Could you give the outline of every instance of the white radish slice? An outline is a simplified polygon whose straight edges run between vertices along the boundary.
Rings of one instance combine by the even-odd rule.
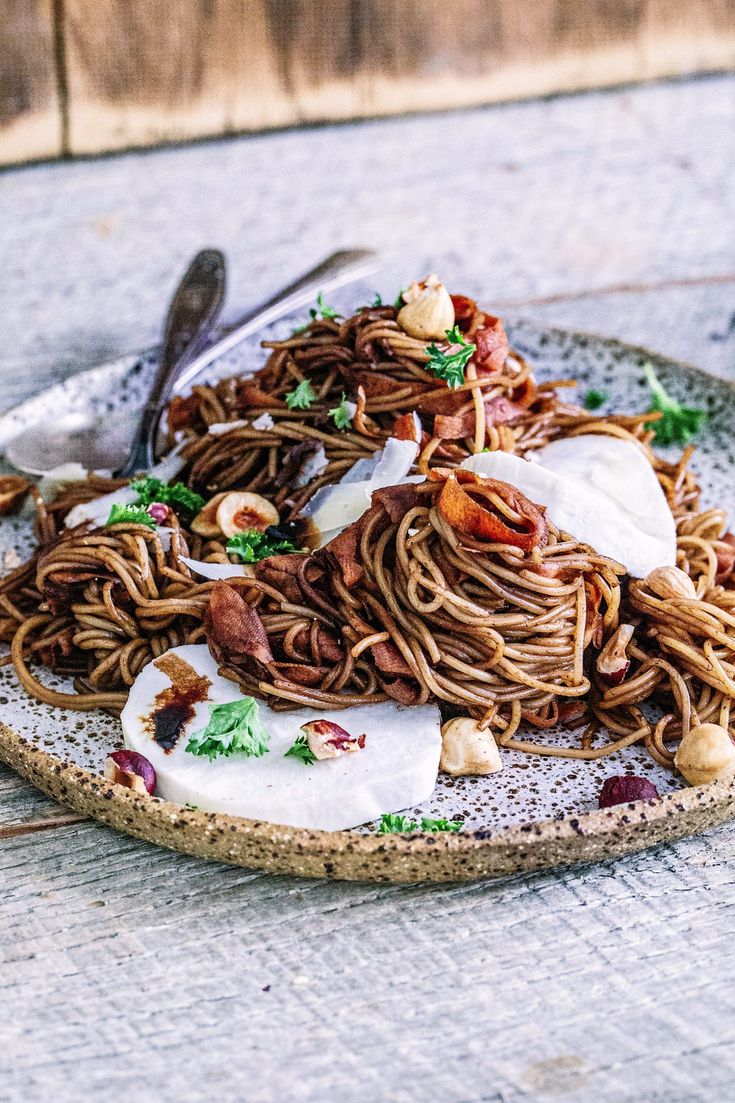
[[[221,812],[297,827],[327,830],[347,829],[374,820],[383,813],[396,812],[426,801],[435,787],[441,748],[439,709],[433,705],[406,708],[389,701],[346,710],[297,709],[292,712],[275,712],[259,701],[259,716],[270,734],[269,751],[259,759],[238,755],[210,760],[185,751],[191,735],[205,728],[210,716],[209,705],[233,701],[242,697],[235,683],[221,677],[206,645],[187,645],[168,651],[211,681],[207,701],[194,705],[194,713],[169,754],[153,740],[146,722],[156,708],[156,696],[171,686],[171,678],[151,662],[137,677],[121,717],[125,746],[144,755],[153,764],[158,777],[157,796],[182,804],[191,804],[204,811]],[[354,735],[366,734],[366,744],[359,752],[307,765],[285,754],[300,734],[300,724],[317,719],[333,720]]]
[[[554,443],[536,453],[535,463],[501,451],[473,455],[462,462],[462,467],[487,477],[496,478],[515,486],[535,502],[546,507],[548,518],[559,528],[603,554],[623,564],[632,577],[644,577],[657,566],[674,565],[676,561],[675,523],[655,475],[641,450],[628,442],[589,434]]]
[[[184,556],[178,556],[178,560],[186,565],[192,572],[210,580],[220,580],[235,577],[254,577],[254,570],[252,565],[248,564],[215,563],[198,560]]]

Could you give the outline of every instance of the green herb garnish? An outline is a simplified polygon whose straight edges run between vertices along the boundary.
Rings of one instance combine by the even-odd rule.
[[[650,423],[654,430],[654,441],[662,445],[678,444],[685,445],[697,434],[707,420],[708,415],[704,410],[685,407],[668,394],[658,379],[651,365],[647,364],[645,368],[646,378],[653,394],[652,412],[661,412],[662,418]]]
[[[428,346],[426,351],[429,355],[429,360],[426,365],[426,369],[447,382],[449,388],[455,388],[465,383],[465,368],[476,349],[475,344],[466,342],[458,326],[456,325],[450,330],[445,331],[447,339],[450,345],[450,349],[445,351],[435,344]]]
[[[332,418],[336,428],[340,430],[345,430],[351,428],[354,415],[350,411],[345,393],[343,392],[338,406],[329,410],[328,415]]]
[[[313,388],[311,383],[308,379],[304,379],[291,391],[286,394],[285,401],[289,409],[309,409],[316,400],[317,396]]]
[[[248,757],[260,757],[267,753],[270,736],[259,717],[258,703],[250,696],[232,702],[216,705],[210,705],[210,719],[205,729],[192,735],[186,747],[186,751],[197,756],[205,756],[212,760],[220,756],[229,756],[238,753]]]
[[[307,737],[303,734],[298,736],[293,744],[285,753],[284,757],[293,757],[299,760],[305,765],[309,766],[317,761],[316,757],[309,747]]]
[[[375,308],[383,306],[382,296],[379,292],[375,292],[374,299],[371,305]]]
[[[591,389],[585,394],[583,402],[586,409],[590,411],[596,411],[608,400],[609,396],[607,392],[599,390]]]
[[[312,321],[318,318],[325,319],[333,319],[339,316],[337,311],[333,308],[325,304],[323,292],[319,292],[316,299],[317,307],[310,310],[310,314]]]
[[[245,563],[255,563],[273,555],[293,553],[299,551],[290,540],[274,536],[266,532],[251,529],[244,532],[237,533],[229,539],[226,549],[229,554],[235,554]]]
[[[170,485],[156,478],[149,476],[132,482],[131,485],[138,495],[138,505],[147,506],[155,502],[159,502],[168,505],[185,521],[191,520],[194,516],[202,510],[205,504],[205,499],[182,483],[178,482]]]
[[[325,303],[323,292],[319,291],[316,300],[316,308],[311,308],[309,312],[310,316],[310,321],[296,328],[292,332],[292,336],[297,336],[304,332],[311,324],[311,323],[319,318],[324,319],[333,319],[340,316],[336,310]]]
[[[404,293],[407,289],[403,287],[399,292],[393,305],[396,309],[400,309],[404,305],[405,305],[403,297]]]
[[[117,524],[137,524],[144,525],[151,529],[156,529],[157,524],[154,518],[143,508],[139,506],[129,505],[124,505],[117,503],[112,505],[109,517],[105,523],[105,527]]]
[[[381,818],[378,834],[399,833],[410,833],[419,831],[428,832],[460,832],[464,824],[463,820],[434,819],[423,816],[420,821],[410,820],[405,816],[400,814],[383,814]]]

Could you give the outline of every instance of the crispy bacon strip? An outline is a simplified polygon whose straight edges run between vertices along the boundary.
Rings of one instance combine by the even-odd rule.
[[[213,655],[220,662],[222,657],[236,661],[240,658],[250,658],[266,666],[274,661],[267,635],[258,613],[247,604],[237,590],[226,582],[216,582],[213,588],[204,621],[207,640]]]
[[[476,351],[473,358],[476,365],[482,371],[500,371],[503,367],[507,358],[509,349],[509,342],[500,318],[489,315],[484,315],[484,323],[474,331],[471,337],[476,346]]]
[[[412,411],[399,416],[395,420],[392,432],[393,437],[400,440],[409,440],[417,443],[421,443],[421,430],[420,423],[417,417]]]
[[[483,478],[472,472],[460,469],[449,473],[437,471],[430,472],[430,477],[445,479],[437,503],[438,511],[453,528],[479,540],[508,544],[527,551],[533,548],[545,546],[548,538],[548,528],[542,510],[516,488],[499,480]],[[500,498],[519,518],[518,527],[512,527],[492,503],[492,496]],[[486,499],[492,506],[488,509],[477,500],[477,496]]]
[[[394,643],[390,641],[385,641],[374,645],[370,648],[376,667],[383,673],[412,678],[413,673],[410,667]]]
[[[407,512],[419,502],[419,493],[417,489],[417,484],[408,483],[380,488],[372,492],[372,500],[373,506],[380,505],[387,513],[393,523],[397,523],[401,521]]]
[[[456,440],[466,438],[474,433],[476,413],[473,407],[460,414],[454,415],[437,415],[434,420],[434,436],[442,440]],[[519,403],[511,400],[504,396],[498,395],[484,403],[486,425],[491,426],[503,424],[511,424],[526,413],[525,407]]]
[[[735,567],[735,534],[730,532],[726,532],[721,539],[721,545],[725,545],[716,548],[717,568],[717,572],[716,579],[718,583],[722,583],[731,576]]]
[[[357,558],[357,549],[365,515],[351,524],[325,546],[318,554],[338,567],[345,585],[349,587],[356,585],[364,575],[364,570]]]

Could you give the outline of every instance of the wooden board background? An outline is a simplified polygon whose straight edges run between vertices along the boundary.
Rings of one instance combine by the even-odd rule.
[[[0,8],[0,164],[59,154],[89,153],[299,123],[455,107],[678,74],[725,69],[735,65],[735,0],[451,0],[206,0],[4,0]]]

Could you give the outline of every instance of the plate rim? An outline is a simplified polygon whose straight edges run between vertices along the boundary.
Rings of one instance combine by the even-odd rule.
[[[566,815],[556,819],[533,820],[497,829],[483,828],[451,834],[369,835],[349,830],[331,832],[292,827],[220,813],[201,812],[155,797],[144,797],[40,748],[0,719],[0,759],[45,794],[92,819],[149,842],[193,856],[274,872],[340,880],[393,883],[470,881],[613,858],[696,833],[735,817],[735,779],[688,787],[648,800]],[[522,325],[565,339],[589,339],[628,354],[635,353],[668,368],[677,368],[725,386],[735,400],[735,382],[685,361],[612,337],[518,318],[508,319],[508,325]],[[125,354],[79,372],[47,388],[0,415],[0,435],[4,421],[50,391],[87,374],[128,362],[132,364],[155,349]]]

